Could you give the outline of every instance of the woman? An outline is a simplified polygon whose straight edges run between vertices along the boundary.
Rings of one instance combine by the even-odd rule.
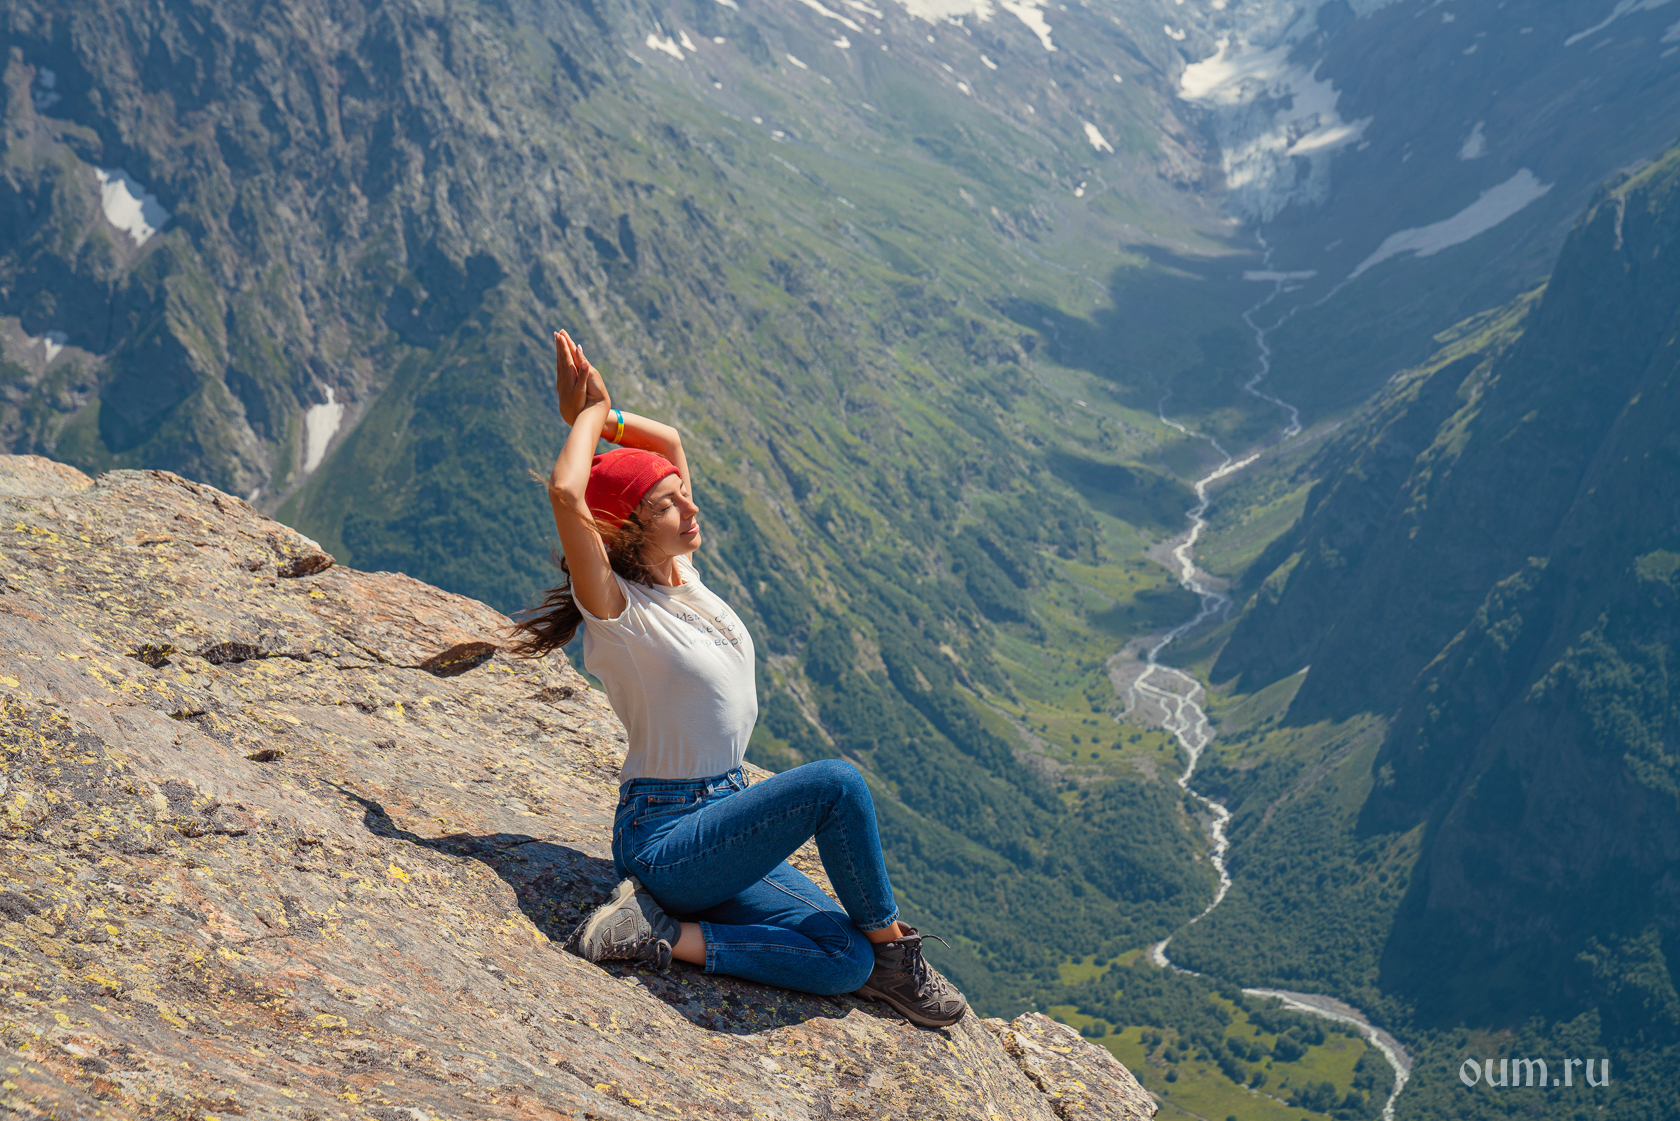
[[[601,378],[567,334],[556,333],[556,394],[571,431],[550,475],[549,494],[564,553],[565,582],[548,593],[541,609],[521,622],[515,651],[535,657],[565,644],[582,624],[584,663],[603,685],[629,736],[611,845],[620,882],[609,900],[582,923],[567,946],[590,961],[644,961],[665,968],[673,958],[766,984],[821,994],[854,993],[888,1003],[918,1025],[954,1025],[967,1010],[964,997],[922,958],[920,933],[901,923],[883,862],[871,795],[853,766],[831,759],[807,764],[748,787],[741,764],[757,715],[754,643],[739,619],[700,579],[690,559],[702,540],[689,470],[677,430],[613,408]],[[844,911],[785,859],[813,835]],[[602,438],[621,447],[596,456]]]

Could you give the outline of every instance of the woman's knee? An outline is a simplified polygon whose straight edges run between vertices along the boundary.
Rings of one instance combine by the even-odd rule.
[[[854,992],[865,984],[872,972],[875,964],[874,944],[860,934],[853,939],[846,957],[846,968],[843,973],[843,983],[847,986],[839,991],[845,993]]]
[[[873,971],[874,963],[873,946],[860,932],[852,937],[847,946],[828,952],[829,968],[819,974],[814,971],[803,989],[816,995],[832,996],[852,993],[863,986]]]
[[[843,795],[853,797],[869,797],[868,787],[859,770],[850,762],[838,759],[824,759],[805,764],[802,769],[810,771],[810,778]]]

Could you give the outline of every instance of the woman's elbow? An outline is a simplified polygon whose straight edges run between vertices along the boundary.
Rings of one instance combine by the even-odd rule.
[[[587,509],[584,487],[565,483],[556,484],[551,482],[547,488],[550,501],[557,514],[579,513]]]

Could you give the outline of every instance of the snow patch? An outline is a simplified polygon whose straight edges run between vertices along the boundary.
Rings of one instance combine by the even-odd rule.
[[[1462,145],[1459,154],[1459,158],[1464,161],[1476,160],[1486,154],[1486,140],[1483,132],[1485,121],[1478,121]]]
[[[998,69],[997,64],[991,60],[986,55],[982,54],[980,58],[983,64],[989,69],[994,71]]]
[[[1317,275],[1317,270],[1285,271],[1263,270],[1245,270],[1242,275],[1243,280],[1250,281],[1281,283],[1290,281],[1311,279]]]
[[[842,50],[849,49],[851,45],[849,40],[846,36],[842,36],[838,39],[832,41],[833,45]]]
[[[1103,136],[1095,124],[1088,122],[1082,122],[1086,138],[1093,148],[1098,151],[1114,152],[1113,148]]]
[[[1369,122],[1369,118],[1351,124],[1338,123],[1317,128],[1300,138],[1287,149],[1285,154],[1290,157],[1305,155],[1320,151],[1329,151],[1360,139],[1364,129]]]
[[[1680,20],[1668,27],[1661,40],[1662,43],[1680,42]]]
[[[1477,200],[1453,216],[1426,226],[1402,230],[1392,234],[1349,275],[1350,280],[1389,258],[1409,251],[1419,257],[1426,257],[1467,241],[1501,223],[1550,191],[1552,184],[1543,184],[1525,167],[1503,183],[1483,191]]]
[[[953,20],[972,14],[981,22],[989,22],[993,13],[992,0],[898,0],[901,6],[910,14],[930,24]]]
[[[798,0],[802,4],[826,18],[837,21],[850,30],[861,34],[864,30],[862,26],[851,19],[830,9],[817,0]]]
[[[681,46],[686,50],[692,53],[698,53],[698,49],[688,36],[685,31],[679,30],[679,35]]]
[[[733,10],[739,11],[738,3],[734,0],[717,0],[717,2]]]
[[[805,70],[809,69],[808,65],[789,52],[785,56],[788,61],[800,69]]]
[[[1623,16],[1642,11],[1652,11],[1664,6],[1673,0],[1619,0],[1607,17],[1599,23],[1580,32],[1565,40],[1565,47],[1573,46],[1577,42],[1602,30]]]
[[[842,0],[846,6],[870,15],[877,20],[884,18],[883,11],[859,0]]]
[[[1232,205],[1247,217],[1267,221],[1290,204],[1316,205],[1328,198],[1330,155],[1342,147],[1360,141],[1372,118],[1344,122],[1337,109],[1338,94],[1330,81],[1317,78],[1317,63],[1310,69],[1288,61],[1292,46],[1288,40],[1266,50],[1228,37],[1219,39],[1216,54],[1186,67],[1180,79],[1180,98],[1213,111],[1216,136]]]
[[[993,16],[993,0],[897,0],[911,14],[928,22],[955,21],[972,14],[979,22],[988,22]],[[1047,53],[1058,51],[1052,39],[1052,28],[1046,21],[1043,9],[1047,6],[1049,0],[997,0],[997,6],[1012,14],[1036,36]]]
[[[56,331],[46,331],[42,337],[38,338],[27,337],[27,344],[31,346],[39,344],[45,348],[45,363],[51,363],[62,351],[67,343],[67,336],[64,332]]]
[[[645,43],[649,48],[666,53],[679,60],[683,60],[685,56],[675,40],[667,36],[662,37],[650,32],[646,37]]]
[[[331,440],[342,423],[345,407],[342,403],[336,402],[335,390],[329,386],[326,390],[327,402],[312,406],[305,411],[306,449],[304,469],[306,473],[313,472],[323,459]]]
[[[144,244],[171,216],[154,195],[150,193],[122,169],[96,169],[95,173],[101,185],[101,198],[104,215],[113,226],[129,234],[137,246]]]
[[[1052,40],[1050,27],[1040,9],[1043,0],[1000,0],[1001,7],[1013,14],[1030,30],[1036,35],[1047,52],[1054,52],[1058,49]]]

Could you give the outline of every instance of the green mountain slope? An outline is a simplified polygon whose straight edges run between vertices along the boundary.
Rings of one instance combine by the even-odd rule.
[[[1612,1108],[1617,1116],[1668,1116],[1667,1083],[1637,1076],[1671,1063],[1680,1030],[1670,969],[1677,785],[1672,747],[1680,715],[1668,678],[1680,631],[1680,450],[1673,418],[1679,416],[1680,148],[1604,189],[1576,226],[1545,290],[1462,327],[1432,361],[1396,382],[1356,428],[1321,455],[1303,517],[1246,574],[1247,609],[1211,672],[1255,699],[1227,709],[1228,742],[1205,778],[1232,801],[1235,890],[1220,909],[1173,944],[1187,964],[1247,983],[1330,988],[1380,1015],[1423,1052],[1401,1103],[1407,1116],[1576,1115],[1576,1108]],[[1523,1100],[1466,1094],[1456,1075],[1463,1059],[1561,1053],[1609,1056],[1626,1074],[1606,1092],[1555,1089]]]
[[[917,20],[901,13],[880,20],[885,51],[855,52],[827,79],[809,13],[740,15],[709,2],[680,14],[715,54],[717,91],[695,66],[666,73],[638,43],[650,15],[634,7],[376,6],[133,10],[121,4],[15,10],[6,88],[5,205],[15,220],[6,249],[8,440],[87,466],[165,466],[254,498],[358,568],[398,569],[513,610],[550,583],[551,519],[530,471],[544,471],[565,435],[552,402],[550,328],[568,326],[605,370],[619,401],[681,425],[697,465],[710,542],[701,562],[759,636],[763,717],[753,756],[775,766],[836,754],[863,766],[879,794],[892,871],[913,919],[954,941],[944,962],[988,1013],[1031,1004],[1067,957],[1111,956],[1181,924],[1213,890],[1200,831],[1155,766],[1161,739],[1127,745],[1092,730],[1106,703],[1101,662],[1114,643],[1179,618],[1190,602],[1140,550],[1176,526],[1187,493],[1157,462],[1169,430],[1079,371],[1028,362],[1041,339],[1010,319],[1011,299],[1085,311],[1122,232],[1227,254],[1222,228],[1157,174],[1159,160],[1183,158],[1170,100],[1144,85],[1111,95],[1110,133],[1130,113],[1129,169],[1070,204],[1096,152],[1073,105],[1119,83],[1045,51],[1022,24],[950,46],[1009,61],[1030,45],[1060,79],[1026,122],[956,92]],[[1196,333],[1237,309],[1238,286],[1202,287],[1135,253],[1120,268],[1186,291],[1172,316],[1141,315],[1137,354],[1168,367],[1200,361]],[[105,196],[115,167],[168,212],[143,239],[123,228]],[[37,339],[56,329],[64,352],[43,365]],[[1011,81],[1039,86],[1046,72],[1020,65]],[[1109,29],[1087,49],[1118,50],[1124,36]]]
[[[931,19],[897,4],[494,2],[42,4],[6,8],[0,184],[0,442],[88,467],[165,466],[239,494],[317,537],[348,565],[401,570],[513,610],[551,581],[549,515],[535,483],[564,436],[550,398],[548,330],[566,325],[605,369],[623,404],[679,423],[690,441],[711,541],[702,563],[761,638],[763,719],[752,755],[771,766],[838,754],[862,765],[878,793],[893,874],[914,920],[955,938],[945,964],[989,1014],[1065,998],[1058,968],[1075,959],[1095,969],[1180,927],[1213,892],[1203,833],[1170,779],[1183,760],[1160,732],[1112,725],[1108,655],[1189,615],[1194,601],[1146,551],[1177,530],[1210,446],[1157,418],[1162,406],[1235,449],[1273,440],[1279,414],[1239,388],[1258,368],[1251,309],[1269,288],[1243,275],[1269,262],[1218,209],[1231,183],[1179,81],[1199,52],[1149,4],[1029,8]],[[1577,559],[1554,540],[1605,458],[1616,411],[1643,388],[1577,376],[1579,323],[1531,344],[1532,300],[1473,325],[1308,470],[1323,481],[1296,530],[1251,566],[1253,598],[1215,673],[1249,693],[1213,772],[1236,796],[1239,882],[1229,904],[1182,942],[1187,956],[1224,974],[1314,981],[1451,1022],[1474,1013],[1468,994],[1429,1010],[1388,948],[1422,891],[1418,852],[1455,854],[1450,808],[1495,764],[1479,754],[1548,656],[1561,690],[1661,678],[1660,636],[1615,629],[1597,648]],[[1408,259],[1281,333],[1309,417],[1352,405],[1463,306],[1485,306],[1537,281],[1568,191],[1559,189],[1516,258],[1513,229],[1421,264]],[[1407,138],[1394,131],[1354,163],[1345,204],[1274,215],[1272,245],[1308,245],[1444,216],[1388,195]],[[1649,147],[1674,83],[1642,54],[1603,98],[1570,101],[1554,130],[1626,111],[1641,127],[1579,147],[1572,184]],[[1323,8],[1322,35],[1346,35],[1333,67],[1369,69],[1368,100],[1409,65],[1400,5],[1333,30]],[[1568,953],[1650,955],[1644,927],[1628,917],[1562,932],[1544,967],[1563,977]],[[1499,408],[1510,439],[1487,435],[1508,361],[1547,367],[1545,392]],[[1580,294],[1579,322],[1621,314],[1615,346],[1654,348],[1645,313]],[[1255,505],[1256,550],[1294,514],[1305,475]],[[1616,571],[1643,573],[1627,595],[1656,595],[1669,545],[1647,542]],[[1456,897],[1415,921],[1484,933],[1495,919]],[[1665,782],[1664,731],[1643,732],[1636,794]],[[1448,130],[1435,92],[1393,106],[1409,129]],[[1614,700],[1589,720],[1612,738],[1644,701]],[[1547,14],[1545,26],[1579,23],[1580,3]],[[1642,299],[1653,281],[1642,272],[1615,290]],[[1424,185],[1459,159],[1435,151]],[[1485,84],[1530,65],[1512,53]]]

